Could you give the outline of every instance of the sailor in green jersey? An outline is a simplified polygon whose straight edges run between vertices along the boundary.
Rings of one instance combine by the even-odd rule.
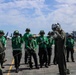
[[[37,46],[36,41],[37,40],[33,39],[33,35],[31,34],[30,33],[28,41],[28,45],[26,46],[28,50],[29,54],[29,65],[31,70],[33,68],[32,61],[32,55],[35,63],[36,70],[37,69],[39,69],[38,64],[36,52],[37,48],[36,49]]]
[[[39,34],[40,34],[40,35],[37,40],[39,47],[39,54],[38,52],[39,57],[40,67],[41,67],[41,69],[45,62],[45,67],[48,68],[48,64],[47,53],[47,46],[48,42],[47,37],[44,36],[45,33],[44,30],[41,30]]]
[[[72,35],[69,35],[67,38],[66,43],[67,55],[67,62],[69,62],[69,54],[71,51],[71,58],[72,62],[76,62],[74,60],[74,55],[73,57],[74,51],[74,38],[73,40]]]
[[[29,63],[27,62],[28,54],[28,48],[27,50],[26,46],[28,42],[28,40],[30,33],[30,29],[28,28],[26,28],[25,32],[26,30],[26,32],[23,37],[25,44],[25,56],[24,60],[25,64]]]
[[[2,30],[0,30],[0,63],[2,68],[4,68],[3,64],[5,61],[5,54],[6,44],[6,40],[4,36],[4,31]]]
[[[12,43],[13,55],[15,64],[16,72],[17,73],[18,73],[20,64],[20,62],[22,55],[22,47],[23,39],[24,38],[20,37],[19,32],[17,29],[15,32],[14,30],[14,36],[12,38]]]
[[[51,31],[49,31],[48,34],[47,38],[48,38],[47,50],[48,52],[48,66],[50,66],[51,60],[52,50],[52,46],[54,41],[51,35]]]

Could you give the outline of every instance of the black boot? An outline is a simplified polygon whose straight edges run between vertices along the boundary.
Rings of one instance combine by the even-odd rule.
[[[5,68],[3,65],[3,63],[1,63],[1,68]]]
[[[5,68],[2,64],[1,68]]]
[[[69,62],[69,59],[67,59],[67,62]]]
[[[52,64],[48,63],[48,67],[49,66]]]
[[[72,62],[75,62],[73,59]]]
[[[4,64],[7,60],[8,59],[4,59],[3,63],[4,61]]]
[[[49,65],[45,64],[45,67],[48,68],[48,66]]]
[[[68,69],[66,69],[66,74],[70,74],[70,70]]]
[[[36,65],[36,69],[39,69],[38,65],[37,67]]]
[[[19,68],[16,68],[16,73],[20,72],[19,71]]]
[[[33,67],[32,63],[30,66],[30,69],[34,68]]]
[[[1,69],[0,70],[0,75],[3,75],[3,73]]]

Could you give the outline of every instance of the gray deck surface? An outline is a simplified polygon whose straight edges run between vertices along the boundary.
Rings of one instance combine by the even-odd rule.
[[[53,63],[51,62],[51,66],[49,66],[49,68],[45,68],[45,67],[39,69],[35,69],[35,68],[31,70],[29,70],[29,65],[26,65],[24,64],[24,50],[23,51],[22,59],[21,59],[21,66],[20,66],[20,70],[19,73],[15,73],[15,68],[14,68],[14,64],[11,64],[13,59],[13,56],[12,55],[11,41],[7,41],[7,50],[5,51],[6,52],[6,59],[7,59],[7,62],[6,63],[4,63],[5,68],[1,70],[3,70],[3,75],[59,75],[59,72],[58,72],[58,66],[57,65],[53,65]],[[71,62],[71,59],[70,62],[67,63],[67,65],[70,70],[71,73],[70,75],[76,75],[76,62]],[[76,51],[75,50],[74,57],[75,57],[75,61],[76,61]],[[53,53],[52,53],[52,61],[53,61]],[[52,51],[53,52],[53,51]]]

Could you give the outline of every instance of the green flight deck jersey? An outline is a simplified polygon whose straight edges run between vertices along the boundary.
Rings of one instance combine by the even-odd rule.
[[[23,37],[25,44],[25,49],[28,43],[28,40],[30,33],[25,33]]]
[[[6,47],[6,40],[4,36],[0,37],[0,42],[2,43],[3,47]]]
[[[67,38],[66,43],[66,47],[73,48],[74,46],[74,39],[70,38]]]
[[[12,46],[13,50],[21,50],[22,49],[23,37],[22,39],[19,35],[18,37],[12,37]]]
[[[6,40],[4,36],[1,36],[0,39],[0,54],[4,53],[4,51],[6,48]]]
[[[48,41],[47,48],[51,48],[54,43],[54,39],[50,36],[48,36]]]
[[[40,48],[45,48],[43,49],[47,48],[48,40],[46,36],[39,36],[37,40],[39,47]]]
[[[28,45],[27,43],[26,48],[32,50],[36,51],[37,47],[37,43],[36,40],[32,39],[33,40],[28,40]]]

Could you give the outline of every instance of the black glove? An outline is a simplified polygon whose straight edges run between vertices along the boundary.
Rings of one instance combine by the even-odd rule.
[[[36,52],[32,49],[30,50],[32,54],[33,53]]]
[[[20,34],[20,37],[22,37],[22,34]]]
[[[46,44],[45,40],[43,43]]]
[[[51,32],[51,35],[54,35],[54,32]]]

